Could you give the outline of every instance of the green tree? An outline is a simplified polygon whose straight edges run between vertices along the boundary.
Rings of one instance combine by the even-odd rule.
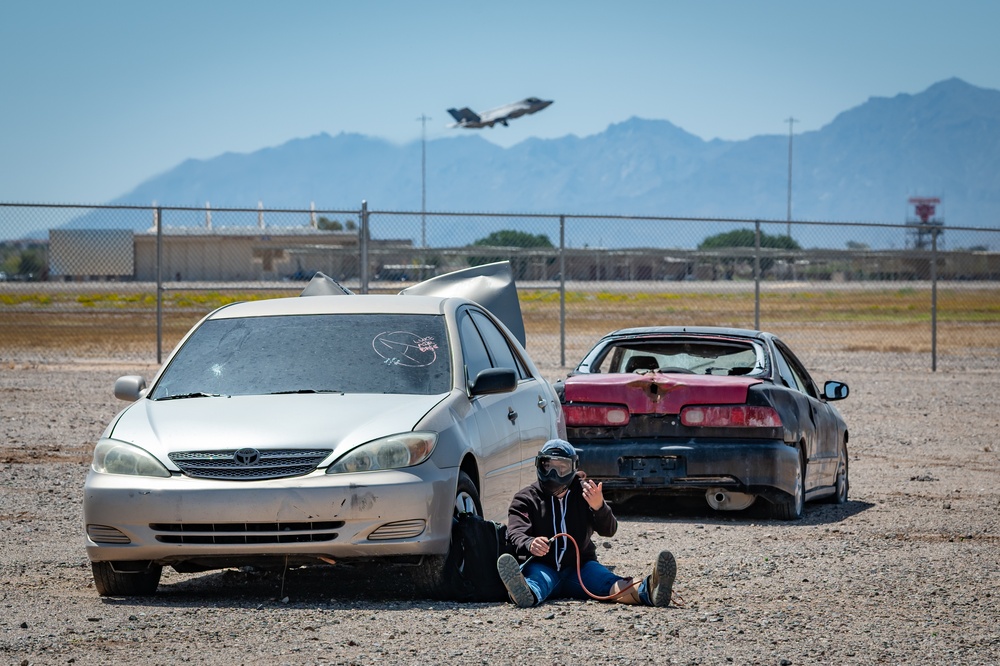
[[[699,250],[709,249],[743,247],[755,247],[755,232],[751,229],[740,229],[719,234],[705,238],[698,246]],[[760,235],[760,247],[798,250],[802,247],[788,235],[770,235],[762,231]]]
[[[550,248],[554,247],[548,237],[543,234],[534,235],[529,233],[515,230],[501,230],[490,233],[487,237],[473,242],[473,246],[504,247],[531,248]]]
[[[17,273],[23,276],[33,276],[36,280],[45,268],[45,259],[38,250],[28,249],[21,252]]]
[[[698,246],[698,250],[705,250],[752,247],[756,247],[755,231],[751,229],[739,229],[718,234],[705,238]],[[795,250],[800,250],[801,246],[792,238],[787,235],[770,235],[762,231],[760,235],[760,248]],[[736,264],[753,264],[752,258],[744,257],[728,257],[721,260],[728,275]],[[769,258],[761,258],[761,271],[765,272],[773,266],[773,260]]]
[[[325,231],[341,231],[344,229],[344,225],[340,222],[336,220],[332,220],[324,216],[320,216],[317,220],[317,229]]]
[[[468,258],[468,263],[473,266],[509,260],[516,280],[526,278],[530,264],[528,257],[524,254],[518,253],[517,249],[538,249],[555,248],[547,236],[543,234],[535,234],[514,230],[500,230],[491,233],[487,236],[474,242],[472,247],[495,248],[499,250],[491,254],[473,255]],[[547,258],[545,263],[552,263],[554,258]]]

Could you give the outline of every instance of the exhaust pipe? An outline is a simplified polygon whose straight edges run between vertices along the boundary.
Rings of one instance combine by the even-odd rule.
[[[753,504],[756,499],[756,495],[731,491],[724,488],[709,488],[706,492],[706,500],[711,507],[716,510],[723,510],[732,511],[743,510]]]

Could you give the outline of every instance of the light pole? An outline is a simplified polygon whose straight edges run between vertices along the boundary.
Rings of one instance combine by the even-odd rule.
[[[793,143],[793,135],[792,133],[793,123],[798,120],[791,117],[785,120],[789,125],[788,156],[788,175],[787,198],[787,224],[786,235],[791,239],[791,233],[790,228],[791,222],[792,200],[792,165]]]
[[[423,114],[418,119],[422,124],[422,138],[421,142],[422,148],[422,156],[421,169],[422,173],[421,182],[421,193],[422,197],[421,204],[421,247],[426,249],[426,121],[432,119]]]

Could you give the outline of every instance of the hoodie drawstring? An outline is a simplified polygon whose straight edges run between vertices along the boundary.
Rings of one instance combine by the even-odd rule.
[[[566,501],[571,491],[567,490],[566,494],[561,497],[559,503],[560,507],[561,521],[557,525],[556,516],[556,504],[554,495],[552,498],[553,533],[557,535],[561,533],[564,534],[562,538],[562,547],[561,552],[559,546],[558,539],[555,539],[553,544],[556,567],[557,571],[561,570],[561,561],[568,547],[567,537],[565,535],[567,533],[566,520]]]

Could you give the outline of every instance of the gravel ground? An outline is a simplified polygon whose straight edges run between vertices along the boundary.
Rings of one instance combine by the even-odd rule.
[[[715,513],[700,504],[666,503],[619,507],[620,531],[600,549],[601,560],[624,575],[645,574],[659,549],[672,549],[680,565],[675,591],[683,603],[667,610],[564,600],[521,611],[507,604],[463,604],[412,598],[383,577],[329,567],[270,575],[235,570],[187,576],[166,570],[157,596],[147,599],[101,599],[94,588],[82,538],[82,488],[94,440],[121,405],[110,393],[115,377],[125,374],[153,375],[153,366],[89,362],[49,364],[0,361],[0,527],[4,541],[0,558],[0,662],[12,664],[202,663],[207,664],[479,664],[671,663],[686,664],[1000,664],[1000,489],[998,369],[937,372],[896,371],[885,357],[858,353],[827,357],[814,374],[819,381],[835,377],[851,384],[852,396],[839,405],[850,427],[850,501],[845,505],[809,504],[801,522],[772,522],[754,508],[740,514]]]

